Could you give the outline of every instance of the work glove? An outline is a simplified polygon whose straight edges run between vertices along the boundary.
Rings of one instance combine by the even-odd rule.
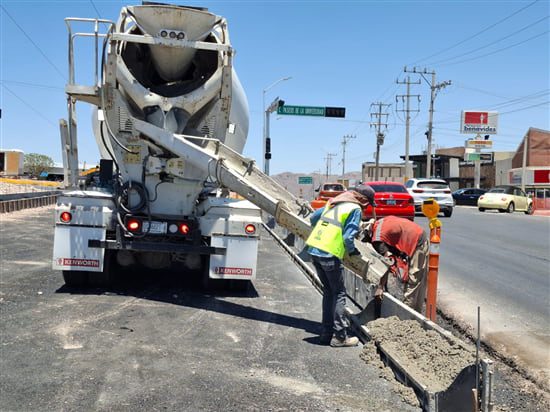
[[[361,255],[360,251],[356,248],[355,248],[350,252],[347,254],[350,256],[359,256]]]
[[[384,291],[382,287],[379,286],[376,291],[374,297],[376,299],[380,301],[384,300],[383,299],[383,295]]]

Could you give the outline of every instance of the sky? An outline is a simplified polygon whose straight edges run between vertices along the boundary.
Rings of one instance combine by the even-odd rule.
[[[342,173],[343,136],[351,136],[346,145],[345,172],[360,171],[362,162],[373,161],[376,148],[375,129],[370,125],[376,102],[388,104],[385,140],[380,153],[380,162],[400,162],[405,152],[405,126],[402,100],[395,96],[406,94],[404,82],[407,75],[418,84],[411,85],[411,95],[420,95],[420,102],[411,98],[411,109],[419,110],[411,115],[410,154],[421,154],[425,147],[431,86],[420,75],[404,73],[404,67],[436,72],[436,83],[451,81],[451,85],[441,89],[435,98],[433,139],[436,147],[462,146],[471,135],[459,134],[461,110],[493,110],[499,112],[498,133],[491,138],[495,151],[515,151],[529,127],[550,130],[549,1],[465,1],[203,1],[177,2],[177,4],[207,7],[210,11],[227,19],[231,41],[237,52],[234,65],[247,95],[250,111],[250,128],[244,154],[263,166],[262,139],[264,89],[266,106],[279,96],[288,105],[346,107],[345,119],[271,115],[272,158],[269,172],[325,173],[327,155],[332,153],[331,173]],[[122,6],[139,2],[91,0],[50,1],[0,0],[0,148],[45,154],[57,162],[62,160],[58,120],[67,117],[64,89],[68,75],[66,17],[102,18],[116,20]],[[78,104],[79,160],[89,165],[98,163],[99,153],[92,133],[90,105]],[[93,82],[93,53],[89,42],[78,40],[76,78],[85,85]]]

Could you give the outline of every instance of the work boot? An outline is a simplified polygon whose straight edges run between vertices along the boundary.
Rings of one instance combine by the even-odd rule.
[[[359,341],[360,340],[356,337],[346,337],[346,338],[342,340],[335,336],[334,336],[330,342],[330,346],[333,347],[353,347],[358,345]]]

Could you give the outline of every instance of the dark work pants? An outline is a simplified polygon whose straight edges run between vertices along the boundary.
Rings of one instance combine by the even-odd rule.
[[[329,335],[333,334],[337,337],[342,340],[346,338],[346,329],[348,325],[345,315],[346,295],[343,274],[343,269],[340,260],[335,257],[325,258],[312,255],[312,261],[324,288],[322,303],[322,335]]]

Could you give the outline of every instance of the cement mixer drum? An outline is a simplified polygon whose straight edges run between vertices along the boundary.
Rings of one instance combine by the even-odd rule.
[[[128,11],[132,14],[140,28],[150,35],[181,40],[196,41],[201,41],[206,38],[218,17],[211,13],[200,9],[175,6],[143,5],[145,6],[128,6]],[[159,45],[148,45],[153,58],[152,61],[159,75],[166,81],[175,81],[181,78],[189,68],[196,50],[192,48],[176,48]]]

